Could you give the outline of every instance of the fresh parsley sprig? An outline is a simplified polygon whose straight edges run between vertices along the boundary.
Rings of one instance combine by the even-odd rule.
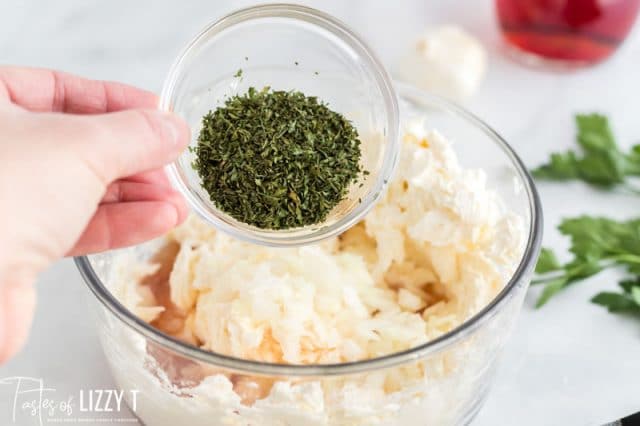
[[[538,307],[543,305],[552,297],[562,290],[570,285],[594,275],[605,269],[616,267],[623,267],[631,274],[640,275],[640,219],[636,219],[620,222],[605,218],[583,216],[564,220],[558,228],[562,234],[569,237],[571,241],[570,251],[574,256],[571,261],[561,264],[550,249],[543,249],[535,271],[539,274],[532,284],[544,284],[545,287],[537,302]]]
[[[535,178],[560,181],[573,180],[580,180],[606,189],[618,186],[632,192],[640,194],[640,187],[631,183],[629,178],[640,176],[640,145],[634,145],[629,153],[624,153],[618,146],[611,130],[608,120],[605,116],[597,114],[576,115],[576,123],[578,131],[577,140],[582,152],[571,150],[561,153],[552,153],[548,163],[537,168],[532,171]]]
[[[602,292],[592,298],[592,302],[606,307],[612,312],[640,312],[640,218],[623,221],[618,221],[601,217],[582,216],[563,220],[558,228],[561,233],[570,238],[573,260],[561,264],[551,249],[543,249],[536,268],[537,277],[532,283],[545,286],[535,306],[540,307],[565,288],[609,268],[624,268],[631,277],[620,282],[621,292]],[[606,117],[598,114],[576,115],[576,122],[578,131],[577,140],[582,152],[570,151],[552,154],[549,162],[532,171],[536,178],[560,181],[580,180],[605,189],[622,188],[640,195],[640,187],[634,186],[633,179],[640,175],[640,145],[634,145],[630,152],[625,153],[618,147]]]

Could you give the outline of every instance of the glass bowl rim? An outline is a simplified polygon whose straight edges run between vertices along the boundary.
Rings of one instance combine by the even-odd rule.
[[[473,333],[497,313],[514,295],[515,291],[533,270],[541,246],[543,221],[541,202],[532,178],[524,164],[505,140],[495,131],[479,118],[456,104],[437,96],[405,84],[396,83],[401,98],[419,98],[470,123],[480,130],[502,150],[511,162],[523,184],[527,193],[530,221],[526,246],[518,267],[508,282],[493,300],[477,313],[452,330],[419,346],[380,357],[347,363],[302,365],[276,364],[243,359],[211,352],[183,342],[158,330],[134,315],[115,298],[98,277],[87,256],[75,257],[75,262],[81,275],[92,292],[103,305],[122,322],[146,338],[183,356],[209,364],[245,373],[278,376],[332,376],[354,374],[387,368],[403,364],[433,355],[448,348]]]
[[[288,230],[277,231],[235,226],[233,221],[221,212],[212,211],[191,191],[189,183],[184,177],[178,160],[166,166],[165,171],[173,187],[181,192],[194,212],[218,229],[236,238],[255,244],[276,247],[288,247],[306,245],[339,235],[359,221],[368,213],[384,191],[397,165],[399,149],[399,111],[397,97],[391,77],[368,44],[341,21],[319,10],[301,5],[282,3],[275,3],[247,7],[227,14],[202,29],[184,48],[172,65],[163,85],[158,109],[173,112],[172,98],[176,95],[175,89],[181,75],[185,74],[185,63],[198,52],[200,47],[209,37],[214,36],[238,24],[252,20],[268,17],[288,18],[302,21],[316,26],[332,33],[348,44],[350,48],[358,54],[370,71],[384,103],[385,146],[384,158],[378,174],[368,191],[362,196],[361,201],[333,223]]]

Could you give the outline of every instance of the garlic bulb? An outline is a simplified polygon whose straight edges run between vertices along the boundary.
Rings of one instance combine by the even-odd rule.
[[[486,72],[487,64],[487,54],[485,49],[479,41],[462,29],[454,26],[443,26],[426,32],[418,39],[403,59],[398,70],[399,79],[428,91],[456,101],[464,101],[473,95],[478,88]]]

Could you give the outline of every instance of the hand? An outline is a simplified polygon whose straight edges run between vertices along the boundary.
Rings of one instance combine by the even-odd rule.
[[[176,158],[188,143],[189,131],[185,123],[175,116],[155,110],[157,100],[154,94],[120,84],[86,80],[52,71],[0,67],[0,363],[12,356],[23,344],[31,324],[35,302],[33,284],[38,273],[54,261],[64,256],[90,253],[139,243],[161,235],[185,219],[187,210],[182,197],[170,187],[161,167]]]

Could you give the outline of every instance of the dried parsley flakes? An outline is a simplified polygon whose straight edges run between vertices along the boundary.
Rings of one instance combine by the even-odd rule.
[[[203,118],[197,146],[192,149],[196,156],[193,166],[201,178],[203,186],[216,206],[237,220],[260,228],[279,230],[321,223],[338,203],[344,199],[350,186],[363,172],[360,165],[361,152],[359,136],[353,125],[340,114],[333,111],[315,97],[305,95],[298,91],[273,91],[267,87],[259,91],[252,87],[245,95],[236,95],[226,100],[224,106],[208,113]]]

